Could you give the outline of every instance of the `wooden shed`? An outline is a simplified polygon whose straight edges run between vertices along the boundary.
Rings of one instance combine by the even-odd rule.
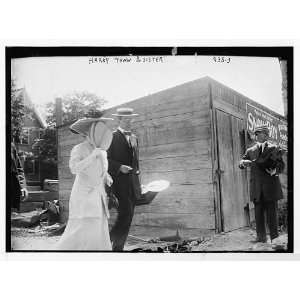
[[[287,123],[283,117],[226,86],[208,77],[198,79],[121,105],[134,108],[139,114],[133,124],[133,131],[139,136],[141,177],[143,185],[160,178],[170,181],[170,187],[158,195],[150,205],[136,207],[131,229],[132,233],[143,236],[158,236],[173,233],[178,229],[183,236],[204,235],[222,231],[229,231],[249,225],[254,218],[252,204],[249,204],[248,171],[238,169],[238,163],[246,148],[252,143],[254,125],[264,123],[270,127],[272,140],[285,148],[287,144]],[[68,200],[74,178],[68,168],[69,155],[73,146],[80,142],[80,138],[69,131],[67,125],[58,126],[59,164],[59,198],[63,207],[63,219],[66,220],[68,213]],[[287,172],[280,176],[286,199]],[[117,107],[107,110],[104,116],[109,116]]]

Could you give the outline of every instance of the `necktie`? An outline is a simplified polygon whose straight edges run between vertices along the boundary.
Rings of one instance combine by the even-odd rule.
[[[260,144],[259,147],[259,155],[263,154],[262,153],[262,144]]]
[[[130,142],[131,132],[129,131],[124,131],[124,134],[129,145],[131,146],[131,140]]]
[[[267,145],[267,143],[265,142],[263,143],[262,144],[262,154],[265,149]]]

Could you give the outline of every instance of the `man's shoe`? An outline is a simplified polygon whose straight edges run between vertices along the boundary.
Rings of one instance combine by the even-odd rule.
[[[273,249],[276,250],[283,250],[285,249],[285,245],[284,241],[281,240],[280,236],[277,237],[271,240],[271,244]]]
[[[250,241],[253,243],[266,243],[267,242],[267,238],[255,238],[257,239]]]

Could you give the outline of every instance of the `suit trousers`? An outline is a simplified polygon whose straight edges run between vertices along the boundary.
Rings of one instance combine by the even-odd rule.
[[[11,174],[10,187],[11,206],[11,208],[14,208],[18,210],[18,211],[20,210],[21,194],[22,196],[21,192],[20,185],[16,175]]]
[[[118,209],[118,213],[117,218],[110,232],[110,236],[112,244],[113,251],[123,251],[124,246],[128,235],[132,220],[134,213],[134,197],[133,188],[131,185],[129,192],[128,197],[124,197],[124,196],[116,192],[115,194],[118,199],[119,204]]]
[[[255,209],[255,214],[256,228],[257,238],[262,241],[266,241],[266,235],[267,237],[266,230],[266,221],[268,226],[271,240],[276,238],[278,235],[278,203],[276,200],[272,201],[266,201],[264,198],[263,193],[260,198],[260,201],[254,203]]]

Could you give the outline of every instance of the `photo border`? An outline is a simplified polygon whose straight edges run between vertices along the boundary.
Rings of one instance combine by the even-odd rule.
[[[274,252],[266,251],[198,251],[188,252],[188,254],[197,253],[266,253],[270,254],[277,253],[294,253],[294,183],[293,179],[294,165],[293,141],[294,135],[294,114],[293,110],[294,102],[294,59],[293,61],[294,50],[293,46],[283,46],[253,47],[249,46],[239,47],[158,47],[125,47],[83,46],[46,46],[40,47],[36,46],[32,47],[28,46],[6,46],[5,51],[6,91],[6,194],[6,252],[44,252],[49,253],[53,252],[74,253],[131,253],[136,254],[141,252],[121,251],[123,252],[101,251],[62,251],[40,250],[11,250],[11,213],[9,197],[10,185],[10,181],[8,180],[10,168],[10,159],[9,155],[10,151],[11,109],[10,97],[11,93],[11,59],[17,58],[36,57],[45,57],[62,56],[66,57],[77,56],[134,56],[138,55],[145,56],[149,55],[156,56],[174,55],[179,56],[188,55],[192,56],[196,55],[201,56],[223,56],[274,57],[287,60],[287,79],[288,85],[287,89],[288,107],[288,115],[287,119],[288,127],[288,193],[288,249]],[[152,252],[157,254],[159,252]]]

